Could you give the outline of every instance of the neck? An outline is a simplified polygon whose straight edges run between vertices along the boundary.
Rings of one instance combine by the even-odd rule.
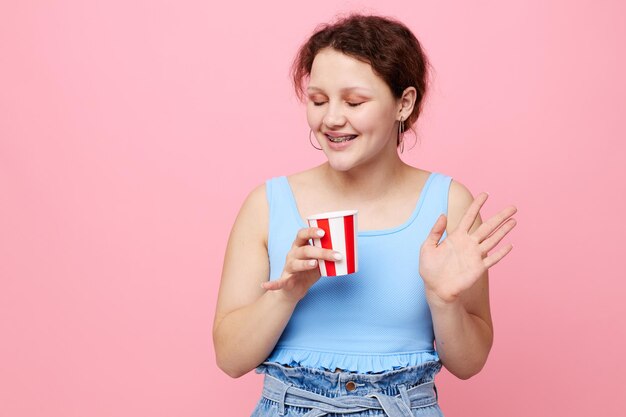
[[[380,158],[367,164],[359,166],[347,171],[340,171],[333,169],[327,162],[321,165],[327,180],[339,194],[348,200],[359,201],[367,201],[379,199],[385,196],[390,189],[392,184],[400,184],[405,176],[410,167],[401,160],[394,148],[394,154],[387,158]]]

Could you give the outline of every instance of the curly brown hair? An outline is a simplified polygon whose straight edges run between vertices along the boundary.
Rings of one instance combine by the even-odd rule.
[[[321,49],[329,47],[370,65],[375,73],[385,81],[395,98],[400,98],[407,87],[414,86],[417,91],[416,101],[412,112],[405,122],[407,127],[412,127],[420,115],[426,93],[430,66],[426,55],[420,43],[408,27],[394,18],[356,13],[352,13],[346,16],[338,18],[335,22],[318,25],[311,36],[300,48],[292,64],[291,71],[296,94],[299,100],[303,103],[305,95],[303,82],[310,74],[314,58]]]

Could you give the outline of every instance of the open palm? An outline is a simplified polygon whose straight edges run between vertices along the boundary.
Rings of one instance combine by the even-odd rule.
[[[429,235],[424,242],[420,251],[420,273],[428,293],[437,297],[444,302],[454,302],[464,291],[468,289],[492,266],[498,262],[514,247],[510,244],[498,250],[492,254],[488,254],[516,224],[516,219],[510,218],[518,210],[513,206],[507,207],[483,223],[474,232],[469,232],[482,206],[488,198],[488,194],[483,192],[478,195],[467,209],[458,226],[455,230],[448,234],[445,240],[438,244],[446,228],[447,220],[446,215],[441,215],[434,224]]]

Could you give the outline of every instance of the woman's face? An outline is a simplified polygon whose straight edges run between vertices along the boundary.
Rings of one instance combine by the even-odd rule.
[[[384,81],[374,73],[370,65],[330,48],[324,48],[316,55],[312,65],[307,93],[307,120],[316,138],[326,155],[331,166],[336,170],[345,171],[380,158],[396,157],[397,123],[401,106],[400,101],[394,98],[390,89]]]

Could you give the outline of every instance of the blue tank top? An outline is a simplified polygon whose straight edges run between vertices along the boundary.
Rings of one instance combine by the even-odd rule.
[[[434,348],[434,335],[430,310],[425,297],[424,284],[419,272],[419,255],[421,246],[440,214],[447,214],[449,188],[452,178],[439,173],[431,173],[424,185],[413,213],[405,223],[390,229],[361,231],[357,233],[358,273],[335,277],[321,277],[298,303],[286,327],[267,361],[293,366],[304,366],[333,371],[337,368],[360,373],[377,373],[440,359]],[[269,207],[269,224],[268,247],[270,266],[270,280],[277,280],[283,271],[285,259],[299,228],[308,227],[300,215],[293,194],[286,176],[271,178],[265,183]]]

